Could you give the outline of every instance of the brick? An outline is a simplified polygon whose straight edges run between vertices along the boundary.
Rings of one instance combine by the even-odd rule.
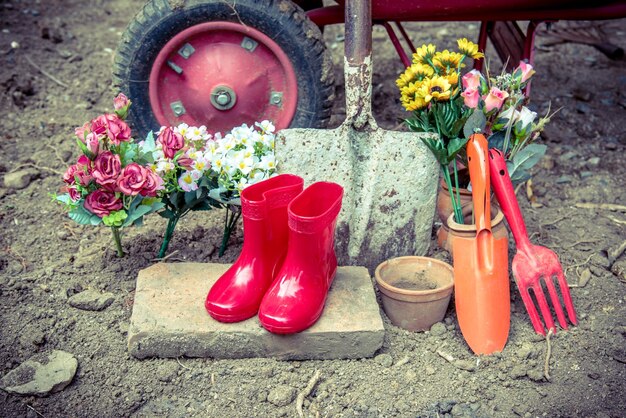
[[[384,328],[371,279],[365,267],[340,267],[328,296],[324,313],[315,325],[301,333],[289,335],[275,335],[265,330],[256,317],[237,323],[225,324],[216,321],[209,316],[204,307],[205,298],[211,286],[229,266],[225,264],[183,263],[159,263],[139,272],[128,338],[129,351],[134,357],[141,358],[151,357],[170,358],[183,356],[192,357],[233,358],[268,357],[291,360],[360,358],[371,357],[382,345],[384,337]]]

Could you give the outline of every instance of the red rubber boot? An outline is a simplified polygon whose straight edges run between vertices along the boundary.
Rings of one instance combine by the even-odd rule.
[[[263,299],[259,311],[259,319],[264,328],[271,332],[281,334],[297,333],[311,327],[322,314],[327,294],[337,269],[337,261],[334,249],[334,239],[336,220],[341,208],[343,189],[339,184],[327,182],[318,182],[307,188],[288,205],[289,232],[289,240],[287,256],[273,283]]]
[[[294,175],[282,174],[252,185],[244,189],[241,194],[241,199],[244,233],[244,241],[242,250],[238,259],[217,281],[210,290],[205,302],[206,309],[213,318],[221,322],[236,322],[245,320],[255,315],[267,289],[271,284],[286,255],[289,232],[287,222],[287,206],[292,199],[301,193],[303,186],[303,178]]]

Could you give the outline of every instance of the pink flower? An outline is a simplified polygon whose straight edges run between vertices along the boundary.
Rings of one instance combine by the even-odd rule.
[[[82,196],[75,186],[71,186],[67,188],[67,191],[69,195],[71,200],[75,202],[80,200]]]
[[[106,134],[113,144],[118,145],[122,142],[127,141],[131,138],[131,131],[127,124],[115,114],[104,114],[92,121],[91,127],[91,131],[96,133],[98,136]]]
[[[129,99],[122,93],[119,93],[117,97],[114,100],[114,108],[117,112],[117,110],[121,110],[128,106],[130,103]]]
[[[162,179],[155,174],[150,170],[136,163],[132,163],[123,168],[117,180],[117,185],[119,190],[126,195],[134,196],[140,194],[149,193],[155,196],[155,191],[159,189],[162,185]]]
[[[143,188],[140,193],[143,196],[152,197],[156,197],[158,191],[164,188],[163,184],[164,182],[162,178],[156,173],[149,169],[145,169],[146,173],[146,181]]]
[[[523,83],[527,81],[535,72],[535,71],[531,65],[523,61],[521,61],[518,67],[514,72],[521,71],[521,78],[520,82]]]
[[[462,78],[462,83],[464,90],[476,90],[480,87],[481,76],[480,72],[474,69],[466,73]]]
[[[106,115],[102,115],[94,119],[90,122],[90,132],[94,133],[99,136],[103,136],[106,135],[107,129]],[[80,138],[83,139],[85,138]]]
[[[88,150],[95,155],[98,155],[99,147],[99,136],[92,132],[87,135],[85,140],[82,141],[86,141],[86,145]]]
[[[488,112],[494,109],[499,110],[501,107],[504,101],[510,95],[506,91],[502,91],[496,87],[492,87],[488,95],[484,96],[483,99],[485,102],[485,111]]]
[[[178,158],[177,161],[178,165],[188,170],[192,170],[195,161],[191,158],[185,155]]]
[[[82,186],[86,186],[90,183],[93,178],[91,173],[92,169],[91,161],[85,155],[81,155],[78,160],[76,164],[69,166],[63,176],[63,181],[73,186],[78,178],[78,183]]]
[[[120,156],[114,154],[110,151],[105,151],[97,156],[94,162],[94,168],[92,174],[95,179],[97,184],[101,185],[105,189],[111,191],[116,191],[117,184],[117,180],[121,172],[121,163]]]
[[[108,216],[110,212],[119,210],[123,208],[122,200],[116,197],[116,193],[106,190],[98,189],[87,195],[84,203],[84,207],[91,212],[100,217]]]
[[[481,98],[479,93],[477,89],[473,88],[474,89],[467,89],[461,93],[461,95],[464,99],[464,103],[468,108],[472,108],[473,109],[477,107],[480,99]]]
[[[90,123],[88,122],[81,127],[75,128],[75,134],[78,138],[80,140],[84,142],[85,140],[85,135],[90,132]]]
[[[174,131],[171,127],[165,127],[159,134],[157,140],[162,146],[163,151],[166,158],[173,158],[178,151],[184,147],[184,140],[183,136],[179,133]]]

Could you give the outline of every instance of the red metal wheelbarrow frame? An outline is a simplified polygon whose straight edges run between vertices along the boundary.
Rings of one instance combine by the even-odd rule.
[[[501,60],[508,61],[510,66],[515,67],[521,59],[533,62],[533,49],[535,32],[539,24],[550,21],[563,20],[599,20],[614,19],[626,17],[626,2],[613,0],[592,2],[553,0],[448,0],[430,1],[398,0],[394,1],[372,0],[372,15],[373,23],[383,25],[403,64],[407,67],[411,65],[410,55],[415,49],[401,22],[430,21],[481,21],[481,27],[477,43],[480,49],[485,50],[487,39],[491,40]],[[344,0],[338,0],[339,5],[328,6],[307,11],[308,17],[320,27],[345,22],[344,9]],[[405,51],[391,23],[395,25],[407,44],[410,54]],[[519,27],[518,21],[530,21],[525,32]],[[477,61],[475,67],[480,69],[483,61]]]

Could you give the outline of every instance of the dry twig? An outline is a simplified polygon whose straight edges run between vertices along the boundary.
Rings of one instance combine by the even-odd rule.
[[[626,249],[626,239],[620,246],[613,250],[608,249],[610,250],[607,251],[608,255],[608,259],[611,267],[617,259],[623,254]]]
[[[28,408],[34,412],[38,415],[44,418],[46,417],[41,413],[35,409],[35,408],[28,404],[26,404],[27,408]]]
[[[550,339],[553,334],[553,327],[552,329],[551,327],[546,336],[546,343],[547,345],[546,356],[544,364],[544,376],[549,382],[551,378],[549,371],[549,364],[551,353],[551,344]]]
[[[168,259],[177,253],[178,253],[179,250],[176,250],[171,253],[161,258],[155,258],[151,260],[154,261],[162,262]]]
[[[176,359],[179,365],[184,368],[188,370],[192,370],[193,369],[186,366],[181,363],[178,357]]]
[[[586,240],[580,240],[570,244],[561,248],[566,249],[568,249],[573,248],[578,245],[582,244],[593,243],[600,241],[599,239],[594,239],[588,240],[584,239]]]
[[[596,203],[575,203],[575,207],[579,208],[588,209],[597,209],[613,211],[617,211],[626,212],[626,205],[624,205],[605,203],[598,204]]]
[[[320,370],[316,370],[314,374],[309,381],[303,391],[300,392],[297,396],[296,404],[296,408],[298,416],[302,418],[304,417],[303,406],[304,399],[310,394],[320,378],[321,374]]]
[[[61,176],[65,173],[64,172],[48,167],[31,163],[23,163],[13,168],[10,172],[11,173],[15,172],[21,169],[21,168],[28,167],[37,168],[35,169],[47,171]]]
[[[69,85],[61,81],[43,69],[31,60],[29,56],[25,55],[24,56],[28,63],[36,69],[42,74],[47,77],[54,82],[61,86],[65,88],[69,88]]]
[[[560,217],[555,219],[555,220],[540,224],[540,227],[552,226],[562,221],[563,220],[567,219],[571,216],[572,212],[569,212],[564,215]]]

